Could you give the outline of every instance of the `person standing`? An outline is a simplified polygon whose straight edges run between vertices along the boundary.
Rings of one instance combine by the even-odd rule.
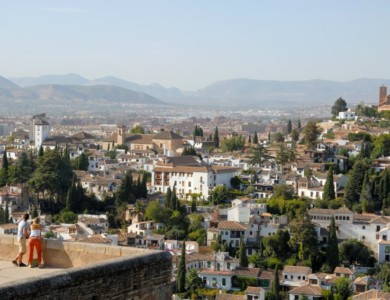
[[[27,265],[23,263],[23,256],[26,252],[26,241],[29,236],[28,231],[28,225],[27,221],[29,218],[29,214],[25,213],[23,217],[23,220],[20,221],[18,225],[18,231],[17,235],[19,244],[19,252],[18,254],[12,262],[15,266],[25,267]]]
[[[42,258],[41,251],[41,238],[42,226],[41,226],[39,217],[38,217],[33,220],[33,222],[30,227],[29,251],[29,255],[28,264],[30,268],[34,267],[32,263],[33,260],[34,248],[36,248],[38,259],[37,257],[38,264],[38,268],[42,268],[43,267],[41,263]]]

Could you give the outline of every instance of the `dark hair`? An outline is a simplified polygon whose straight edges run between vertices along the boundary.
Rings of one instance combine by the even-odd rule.
[[[24,214],[23,218],[26,222],[29,218],[29,214],[27,212],[26,214]]]

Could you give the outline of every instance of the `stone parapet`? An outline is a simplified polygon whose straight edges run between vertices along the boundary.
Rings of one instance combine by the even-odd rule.
[[[170,299],[172,294],[171,275],[172,268],[171,255],[167,252],[116,246],[73,242],[64,242],[53,240],[43,240],[43,257],[45,264],[49,267],[59,267],[64,269],[60,271],[16,281],[0,286],[0,299],[100,299],[152,299],[161,300]],[[18,242],[16,237],[7,235],[0,235],[0,260],[11,260],[18,251]]]

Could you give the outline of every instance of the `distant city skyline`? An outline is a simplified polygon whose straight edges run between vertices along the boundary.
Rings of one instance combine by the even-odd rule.
[[[387,37],[390,27],[388,20],[390,1],[380,0],[313,1],[309,0],[283,1],[234,1],[230,0],[168,1],[149,0],[135,1],[104,1],[100,0],[64,1],[35,0],[22,2],[4,1],[0,13],[0,34],[2,38],[0,52],[0,75],[6,77],[36,77],[48,74],[63,74],[74,73],[90,79],[106,76],[114,76],[140,84],[158,83],[166,87],[174,86],[184,90],[198,90],[216,81],[237,78],[245,78],[265,80],[289,80],[294,81],[316,79],[347,81],[359,78],[390,78],[390,70],[387,66],[390,42]]]

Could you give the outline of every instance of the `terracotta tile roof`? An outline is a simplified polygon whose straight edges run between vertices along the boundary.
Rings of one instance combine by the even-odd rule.
[[[215,300],[244,300],[245,298],[245,296],[243,295],[225,294],[217,294]]]
[[[373,224],[386,224],[390,223],[390,217],[386,216],[380,216],[376,218],[372,221],[370,222]]]
[[[208,269],[204,269],[199,271],[199,275],[203,274],[208,275],[206,274],[213,275],[234,275],[233,272],[234,271],[217,271]]]
[[[342,267],[336,267],[334,271],[335,275],[336,273],[345,274],[352,275],[356,272],[355,271],[348,268]]]
[[[246,290],[245,289],[245,293],[252,293],[259,294],[263,288],[259,287],[248,286]]]
[[[166,140],[179,139],[183,139],[183,137],[177,134],[172,131],[161,131],[152,138],[154,139]]]
[[[311,272],[311,268],[302,266],[285,266],[283,270],[283,272],[290,273],[310,274]]]
[[[126,137],[126,142],[128,142],[132,144],[149,144],[149,145],[153,144],[153,135],[149,134],[133,134]]]
[[[241,231],[246,230],[246,226],[238,222],[232,221],[222,221],[218,223],[218,230],[234,230]]]
[[[236,268],[234,271],[234,275],[245,276],[258,277],[260,273],[260,268],[256,268],[240,267],[236,267]]]
[[[366,292],[362,293],[361,293],[352,297],[352,300],[368,300],[379,299],[390,300],[390,293],[386,292],[379,291],[375,289],[372,289]]]
[[[270,280],[272,279],[274,275],[274,271],[264,270],[265,271],[261,271],[261,273],[259,277],[261,279],[266,279]]]
[[[299,287],[295,288],[288,292],[289,294],[298,295],[317,296],[321,296],[322,294],[322,289],[320,286],[314,285],[306,285]]]

